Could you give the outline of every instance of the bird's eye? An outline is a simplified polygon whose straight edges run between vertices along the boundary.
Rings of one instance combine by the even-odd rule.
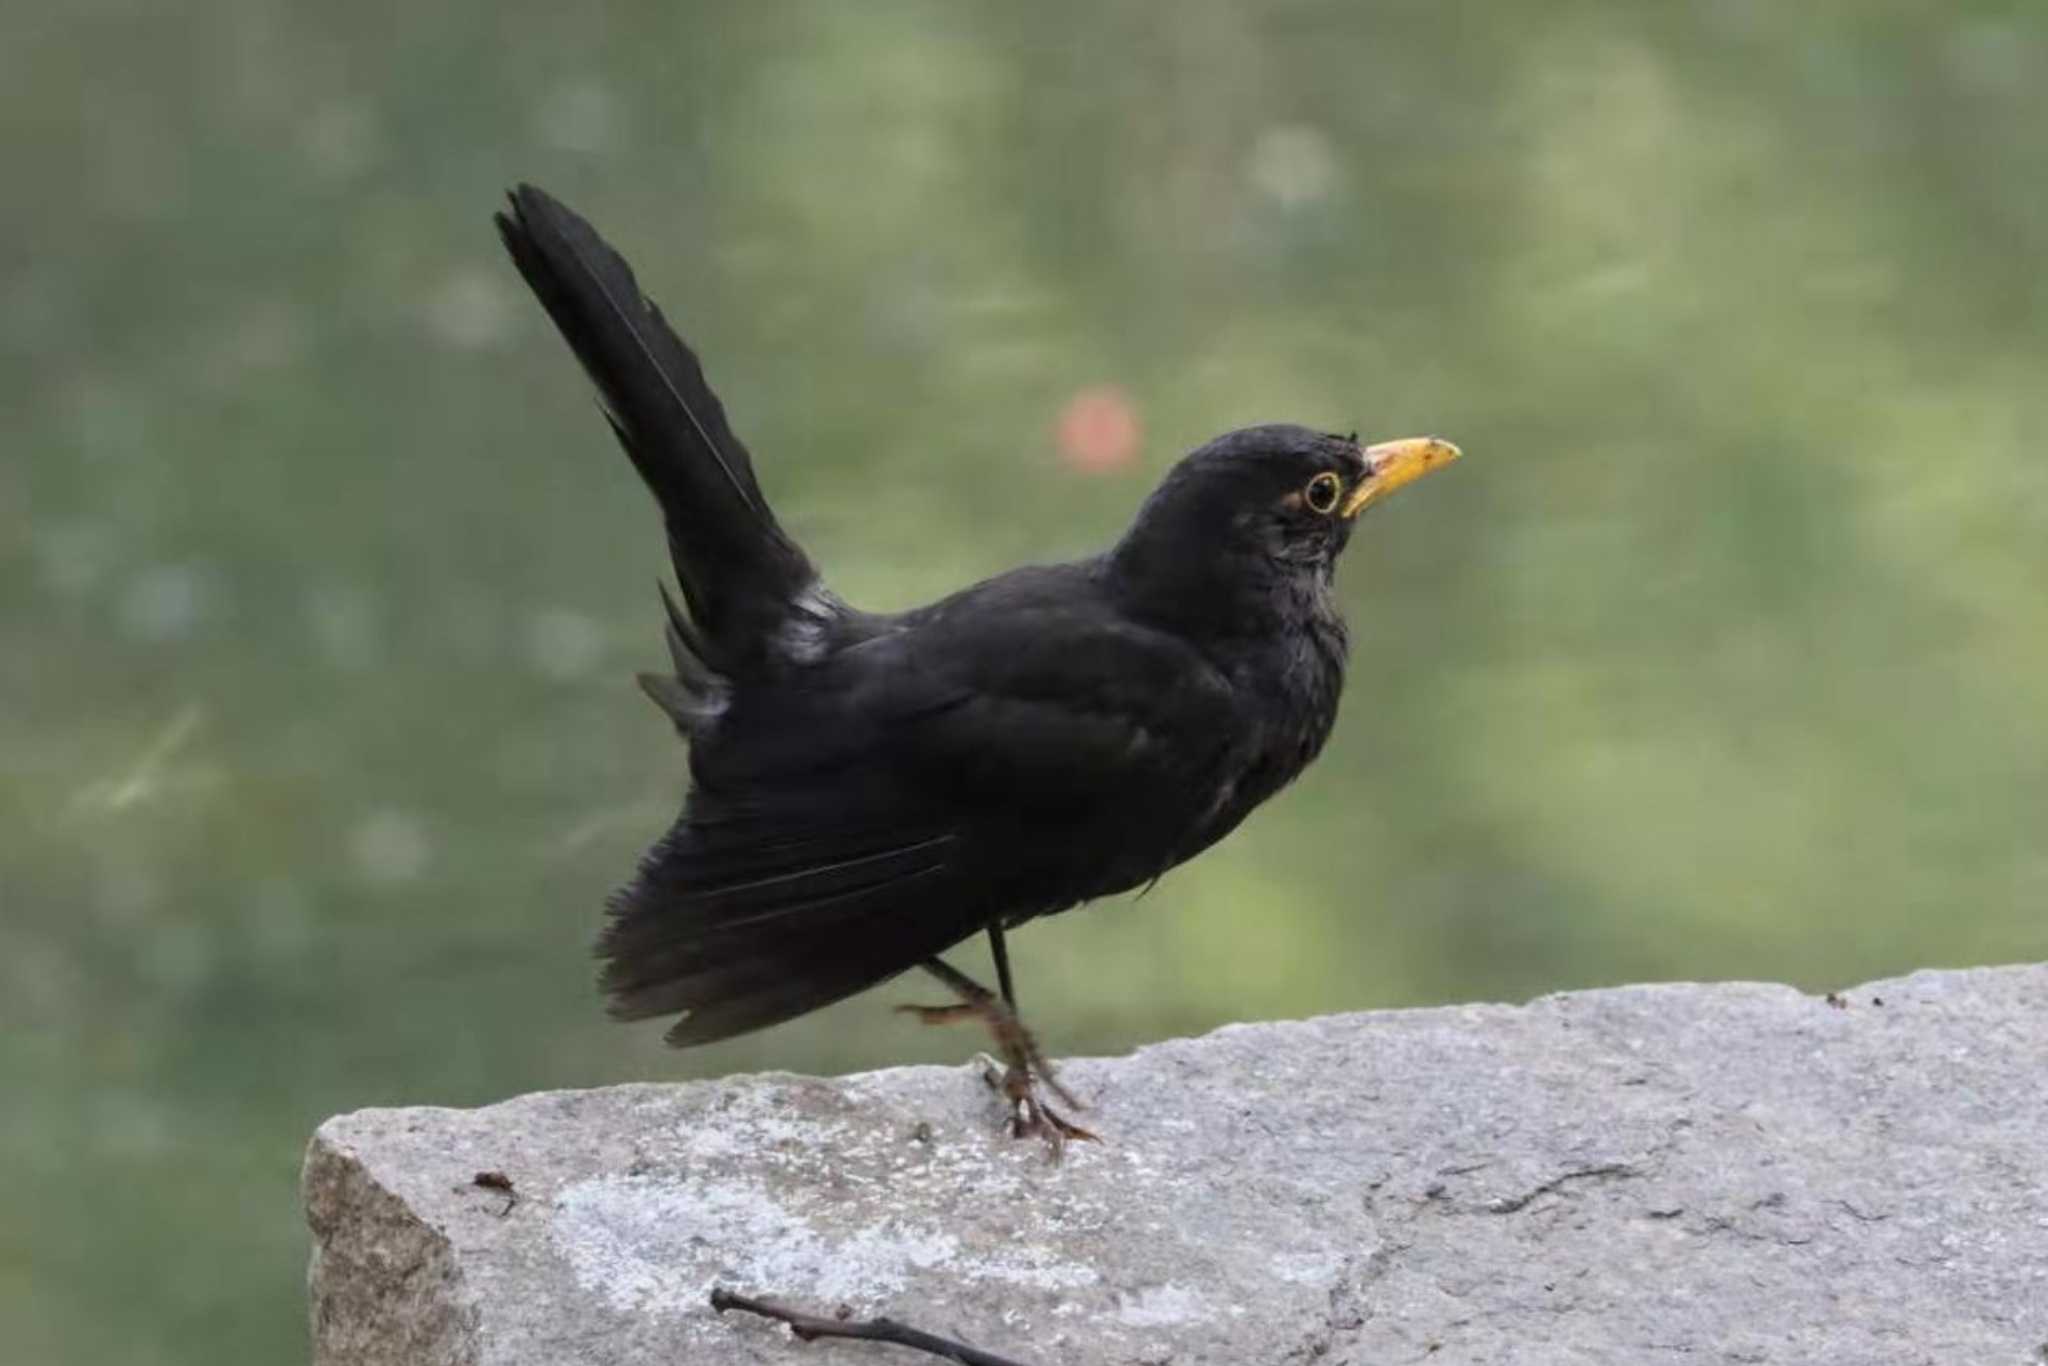
[[[1342,483],[1337,474],[1326,471],[1315,475],[1304,488],[1303,500],[1311,510],[1325,516],[1335,510],[1341,497]]]

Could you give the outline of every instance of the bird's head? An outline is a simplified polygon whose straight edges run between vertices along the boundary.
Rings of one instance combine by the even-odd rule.
[[[1111,558],[1120,579],[1150,598],[1177,598],[1190,607],[1241,591],[1256,594],[1277,582],[1310,578],[1326,581],[1360,514],[1398,489],[1459,457],[1459,448],[1435,437],[1413,438],[1362,447],[1354,437],[1323,433],[1295,425],[1277,424],[1242,429],[1217,438],[1184,457],[1147,500]]]

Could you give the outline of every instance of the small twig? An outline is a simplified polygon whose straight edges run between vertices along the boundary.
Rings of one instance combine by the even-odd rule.
[[[731,1309],[755,1314],[787,1324],[798,1338],[806,1342],[821,1338],[857,1339],[899,1345],[921,1351],[967,1366],[1022,1366],[1026,1364],[918,1330],[886,1317],[863,1320],[837,1319],[810,1315],[767,1301],[741,1296],[717,1287],[711,1293],[710,1304],[719,1314]]]

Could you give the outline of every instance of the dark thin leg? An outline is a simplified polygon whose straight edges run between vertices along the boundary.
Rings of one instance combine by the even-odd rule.
[[[1017,1011],[1017,1004],[1007,946],[1003,928],[998,922],[988,927],[991,954],[996,970],[1001,997],[1014,1015]]]
[[[1066,1105],[1083,1109],[1080,1101],[1062,1085],[1034,1039],[1010,1007],[982,985],[937,957],[926,960],[920,965],[954,992],[960,1001],[950,1006],[899,1006],[898,1010],[915,1014],[929,1025],[979,1017],[989,1028],[1006,1069],[999,1075],[991,1067],[987,1080],[1008,1099],[1012,1110],[1011,1128],[1014,1136],[1039,1135],[1050,1145],[1056,1159],[1067,1138],[1096,1139],[1096,1135],[1072,1123],[1036,1097],[1034,1079],[1041,1081]]]
[[[864,1320],[826,1318],[797,1311],[768,1301],[737,1295],[720,1288],[711,1291],[711,1305],[719,1314],[731,1309],[755,1314],[787,1324],[795,1336],[807,1342],[820,1338],[858,1339],[900,1345],[968,1366],[1021,1366],[1025,1364],[915,1329],[886,1317]]]
[[[938,958],[934,957],[923,961],[921,966],[961,997],[963,1002],[977,1006],[995,1000],[995,994],[970,977]]]

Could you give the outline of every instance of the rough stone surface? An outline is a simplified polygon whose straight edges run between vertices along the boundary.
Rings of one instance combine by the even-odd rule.
[[[1521,1008],[1485,1005],[1241,1026],[1064,1068],[1107,1143],[1075,1146],[1061,1166],[997,1133],[997,1106],[969,1068],[907,1068],[829,1080],[781,1075],[526,1096],[481,1110],[369,1110],[329,1120],[311,1142],[303,1184],[316,1246],[310,1276],[318,1364],[796,1363],[857,1366],[934,1360],[887,1345],[797,1343],[777,1324],[706,1308],[714,1284],[830,1310],[889,1314],[1040,1366],[1193,1363],[2048,1363],[2048,966],[1921,974],[1843,992],[1841,1006],[1771,984],[1665,985],[1551,996]],[[473,1182],[485,1170],[510,1177],[517,1199]]]

